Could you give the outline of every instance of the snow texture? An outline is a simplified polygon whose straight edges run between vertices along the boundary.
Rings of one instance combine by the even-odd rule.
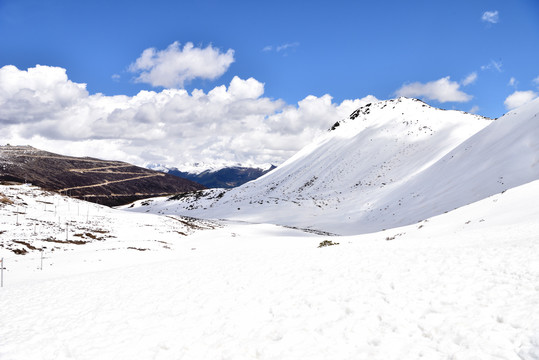
[[[110,248],[107,240],[96,243],[103,251],[70,250],[49,252],[42,270],[36,253],[6,259],[5,287],[0,290],[0,359],[15,359],[348,359],[537,359],[539,352],[539,265],[536,261],[539,205],[527,199],[539,196],[539,182],[533,182],[414,225],[367,235],[330,238],[265,224],[225,223],[221,227],[176,238],[173,249],[158,247],[146,252]],[[164,233],[166,226],[158,216],[140,214],[139,220]],[[127,226],[113,241],[128,243],[141,229]],[[128,214],[110,209],[105,221],[123,221]],[[318,248],[318,244],[329,239],[340,244]]]

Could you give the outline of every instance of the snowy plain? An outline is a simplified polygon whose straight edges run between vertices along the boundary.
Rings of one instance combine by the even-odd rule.
[[[0,359],[386,359],[537,359],[539,355],[539,241],[539,204],[528,201],[531,196],[539,196],[539,182],[534,182],[417,224],[366,235],[339,237],[319,236],[273,225],[229,222],[185,236],[166,231],[177,222],[163,223],[161,217],[142,213],[136,223],[156,224],[141,238],[169,234],[170,249],[155,245],[148,251],[127,250],[131,238],[140,237],[140,227],[127,226],[115,234],[119,237],[49,253],[41,271],[38,251],[7,260],[3,287],[0,292]],[[124,221],[125,212],[104,208],[106,222]],[[318,248],[323,240],[340,244]],[[4,205],[3,220],[12,205]]]
[[[112,209],[46,192],[28,185],[0,185],[0,257],[4,258],[4,287],[0,288],[0,359],[484,359],[539,359],[539,142],[539,100],[494,121],[472,115],[428,108],[419,102],[400,99],[363,108],[356,119],[349,119],[265,177],[228,192],[212,190],[188,197],[149,199],[121,209]],[[185,217],[199,215],[208,220]],[[329,232],[312,233],[312,228]],[[372,140],[377,146],[364,146]]]

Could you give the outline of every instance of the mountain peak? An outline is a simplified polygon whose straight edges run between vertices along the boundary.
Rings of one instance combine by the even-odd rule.
[[[395,99],[383,100],[378,102],[370,103],[360,107],[354,111],[345,119],[336,122],[329,130],[330,131],[336,130],[339,126],[352,121],[366,121],[373,118],[377,118],[381,117],[388,120],[398,120],[415,118],[418,113],[448,111],[475,116],[476,119],[488,119],[488,118],[456,110],[446,110],[434,107],[431,106],[421,100],[414,98],[400,97]]]
[[[444,162],[452,163],[446,156],[453,151],[464,158],[470,151],[463,143],[493,123],[489,119],[459,111],[436,109],[417,99],[399,98],[364,105],[354,112],[331,131],[320,136],[270,173],[251,182],[226,192],[212,190],[197,198],[178,201],[175,212],[197,217],[225,218],[257,222],[265,221],[292,226],[309,227],[340,234],[363,233],[413,223],[439,213],[452,209],[463,201],[463,197],[450,188],[446,194],[437,194],[438,184],[444,183],[443,178],[451,175],[452,169],[427,171]],[[421,206],[429,197],[433,197],[431,206]],[[466,171],[471,173],[478,165],[468,165]],[[418,186],[402,190],[416,183],[417,179],[423,179]],[[169,201],[161,207],[171,208]],[[463,193],[467,188],[465,183],[462,188]],[[466,183],[475,184],[475,180]],[[437,179],[430,182],[430,177]]]

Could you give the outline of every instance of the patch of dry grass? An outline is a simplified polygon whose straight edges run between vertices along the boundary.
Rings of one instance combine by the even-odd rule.
[[[13,204],[13,201],[6,196],[2,193],[0,193],[0,203],[2,204],[6,204],[10,205]]]

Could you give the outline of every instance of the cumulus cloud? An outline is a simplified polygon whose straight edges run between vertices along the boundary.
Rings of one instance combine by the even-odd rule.
[[[68,78],[65,69],[38,65],[25,71],[18,70],[15,66],[8,65],[0,68],[0,123],[14,123],[21,122],[32,123],[45,119],[56,120],[59,113],[64,109],[76,104],[80,98],[88,96],[86,89],[86,84],[79,84],[71,82]]]
[[[3,142],[15,144],[28,144],[51,151],[78,156],[90,155],[102,158],[123,160],[142,165],[146,163],[161,163],[176,166],[186,163],[204,162],[256,164],[270,163],[279,164],[326,130],[336,121],[344,118],[357,108],[378,99],[371,96],[335,103],[330,96],[308,96],[296,104],[287,104],[283,101],[264,97],[264,84],[253,78],[245,79],[234,77],[228,85],[217,86],[208,92],[196,89],[191,92],[181,89],[166,89],[159,92],[143,90],[134,96],[108,96],[88,93],[85,84],[78,84],[69,80],[63,68],[40,66],[23,71],[13,66],[0,67],[0,130]]]
[[[476,81],[478,76],[476,72],[472,72],[474,73],[469,74],[466,78],[462,80],[461,84],[464,86],[466,86],[475,82]]]
[[[486,11],[483,13],[481,18],[483,22],[494,24],[498,23],[499,19],[499,14],[497,10],[495,11]]]
[[[504,102],[505,107],[509,110],[513,109],[525,104],[538,97],[538,94],[535,92],[530,90],[528,91],[516,91],[507,97]]]
[[[437,80],[425,83],[416,82],[404,85],[396,91],[397,96],[413,97],[418,98],[423,98],[429,100],[435,100],[442,103],[447,102],[466,102],[471,100],[472,96],[467,94],[460,90],[460,84],[450,80],[449,76]]]
[[[209,44],[206,48],[200,48],[196,47],[190,42],[186,43],[182,49],[179,42],[174,42],[164,50],[159,51],[154,48],[149,48],[143,51],[139,58],[129,66],[129,71],[138,74],[134,81],[150,84],[155,87],[179,88],[183,88],[185,84],[196,78],[213,80],[223,75],[234,61],[234,52],[231,48],[225,53]]]

